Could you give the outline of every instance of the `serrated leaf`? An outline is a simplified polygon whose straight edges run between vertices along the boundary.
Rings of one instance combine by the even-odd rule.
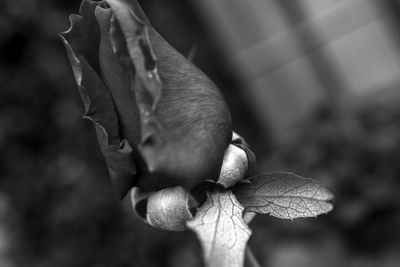
[[[330,202],[333,198],[333,194],[326,189],[319,183],[312,179],[302,177],[292,173],[281,172],[264,174],[251,178],[249,184],[238,184],[233,191],[240,203],[245,207],[245,211],[250,211],[264,214],[268,214],[275,217],[285,219],[292,219],[302,217],[314,217],[321,214],[326,213],[332,210],[333,206]]]
[[[251,234],[251,231],[243,220],[242,217],[244,209],[229,189],[225,191],[216,191],[212,193],[208,193],[208,197],[203,206],[199,208],[193,220],[187,222],[187,226],[195,232],[200,240],[203,250],[206,266],[211,267],[243,267],[244,254],[247,241]]]

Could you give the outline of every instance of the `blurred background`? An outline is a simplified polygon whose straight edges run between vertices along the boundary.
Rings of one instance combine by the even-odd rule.
[[[142,6],[157,30],[184,55],[196,50],[194,63],[214,80],[224,95],[232,113],[235,130],[246,138],[258,156],[258,172],[285,170],[318,179],[336,194],[335,210],[316,219],[279,220],[269,216],[258,216],[252,223],[253,235],[249,243],[262,266],[280,267],[363,266],[400,267],[400,78],[400,1],[396,0],[167,0],[142,0]],[[192,232],[173,233],[151,228],[134,217],[128,202],[120,205],[113,193],[93,129],[88,121],[82,120],[83,108],[64,48],[57,34],[69,27],[68,15],[79,11],[80,0],[1,0],[0,7],[0,267],[31,266],[103,267],[114,266],[202,266],[199,243]]]

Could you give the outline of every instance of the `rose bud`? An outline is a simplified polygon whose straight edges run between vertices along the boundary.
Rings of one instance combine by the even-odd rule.
[[[181,186],[187,190],[206,180],[218,180],[225,151],[230,143],[232,132],[230,114],[220,92],[211,80],[162,38],[149,23],[136,0],[119,0],[95,1],[83,0],[80,10],[80,15],[70,15],[71,27],[61,35],[67,50],[74,74],[85,108],[85,117],[91,120],[94,124],[101,149],[108,167],[112,182],[121,198],[135,185],[145,191],[152,191],[171,186]]]
[[[249,146],[241,136],[233,132],[231,143],[225,151],[218,180],[214,183],[203,183],[189,192],[179,186],[164,188],[155,192],[144,192],[135,186],[131,191],[131,202],[135,213],[148,224],[154,227],[172,231],[182,231],[187,229],[186,222],[192,219],[197,210],[205,201],[207,197],[207,191],[213,188],[229,188],[233,186],[237,183],[250,183],[246,179],[251,175],[255,165],[255,157]],[[244,212],[244,218],[248,223],[254,218],[255,213]]]

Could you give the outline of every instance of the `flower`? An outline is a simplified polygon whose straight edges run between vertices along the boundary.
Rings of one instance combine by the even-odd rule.
[[[231,141],[232,133],[230,113],[218,89],[209,78],[178,52],[159,35],[149,23],[136,0],[113,0],[97,1],[83,0],[80,10],[80,15],[70,15],[71,27],[65,32],[60,34],[65,45],[85,108],[85,117],[91,120],[94,124],[101,149],[107,164],[112,182],[121,198],[134,186],[149,191],[177,185],[189,189],[206,180],[218,180],[225,151]]]

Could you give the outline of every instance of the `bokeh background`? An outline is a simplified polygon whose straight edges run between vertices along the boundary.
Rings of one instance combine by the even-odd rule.
[[[142,6],[157,30],[185,56],[196,50],[194,63],[212,78],[221,89],[231,110],[235,129],[246,138],[258,156],[258,172],[284,170],[319,179],[336,194],[335,210],[318,218],[284,221],[268,216],[258,216],[252,223],[253,235],[249,244],[262,265],[271,267],[372,266],[389,267],[400,266],[400,0],[142,0]],[[81,119],[83,109],[64,48],[57,34],[69,27],[68,14],[77,13],[80,0],[0,0],[0,267],[29,266],[103,267],[148,266],[202,266],[199,243],[192,232],[173,233],[151,228],[134,217],[128,201],[119,204],[108,181],[106,168],[90,123]]]

